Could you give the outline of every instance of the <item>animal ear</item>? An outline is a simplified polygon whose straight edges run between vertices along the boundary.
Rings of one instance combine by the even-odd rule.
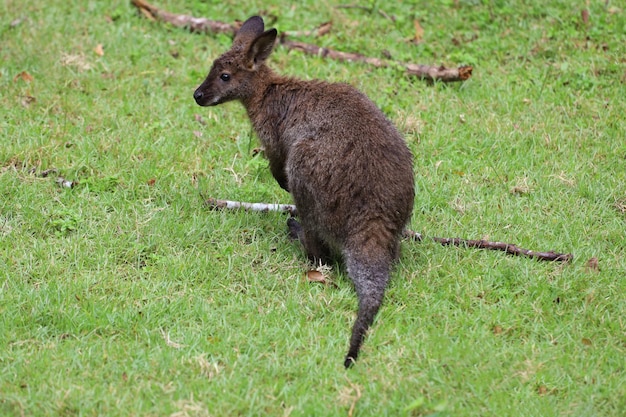
[[[252,41],[263,33],[264,29],[264,22],[262,18],[258,16],[253,16],[246,20],[241,27],[237,32],[233,41],[233,46],[238,45],[249,45]]]
[[[248,67],[252,69],[267,59],[271,53],[277,37],[277,29],[270,29],[257,37],[250,46],[247,53]]]

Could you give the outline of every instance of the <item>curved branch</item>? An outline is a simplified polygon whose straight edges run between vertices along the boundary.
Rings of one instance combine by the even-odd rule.
[[[569,262],[573,260],[573,255],[569,253],[559,253],[552,251],[544,252],[540,252],[522,248],[514,244],[482,240],[477,240],[457,238],[453,238],[431,237],[432,240],[445,246],[463,246],[480,249],[504,251],[508,254],[516,256],[523,256],[544,261],[565,262]],[[407,229],[403,233],[403,237],[416,241],[421,241],[425,238],[421,234]]]
[[[464,81],[470,78],[474,68],[470,66],[463,66],[456,68],[449,68],[442,66],[434,66],[399,62],[370,57],[357,53],[344,52],[322,47],[315,45],[287,39],[294,34],[283,33],[276,42],[290,50],[297,50],[305,53],[342,61],[365,63],[377,67],[403,67],[407,74],[424,80],[448,82]],[[152,20],[167,22],[176,27],[185,28],[192,32],[213,33],[226,33],[234,35],[240,26],[240,22],[230,24],[219,21],[187,15],[170,13],[160,9],[144,0],[131,0],[132,4],[146,17]],[[323,33],[329,31],[327,23],[317,30]]]

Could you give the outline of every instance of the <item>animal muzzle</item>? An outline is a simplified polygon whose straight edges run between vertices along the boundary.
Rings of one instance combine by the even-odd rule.
[[[213,99],[207,95],[202,91],[198,89],[194,92],[193,96],[197,104],[201,106],[210,106],[218,104],[215,99]]]
[[[201,89],[198,89],[194,92],[193,96],[195,100],[198,105],[202,106],[207,105],[204,103],[206,103],[204,95],[202,91],[199,90]]]

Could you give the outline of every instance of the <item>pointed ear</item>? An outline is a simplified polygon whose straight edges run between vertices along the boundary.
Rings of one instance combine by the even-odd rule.
[[[244,45],[249,44],[256,38],[263,33],[264,29],[264,22],[262,18],[258,16],[253,16],[246,20],[241,27],[237,32],[233,41],[233,46],[238,45]]]
[[[277,29],[270,29],[254,39],[247,52],[248,66],[251,70],[267,59],[271,53],[277,37]]]

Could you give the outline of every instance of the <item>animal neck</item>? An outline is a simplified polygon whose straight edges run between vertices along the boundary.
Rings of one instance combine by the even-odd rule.
[[[241,101],[245,108],[249,116],[254,121],[261,114],[273,113],[280,104],[274,101],[281,99],[281,96],[275,94],[277,86],[285,83],[289,79],[274,73],[267,65],[261,65],[258,70],[250,89],[250,95],[241,99]]]

